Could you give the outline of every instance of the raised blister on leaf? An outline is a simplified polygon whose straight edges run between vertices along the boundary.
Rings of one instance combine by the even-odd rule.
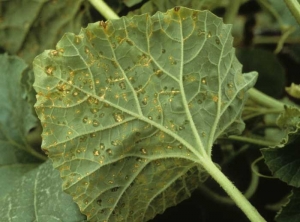
[[[241,132],[245,126],[241,119],[241,110],[246,98],[246,90],[252,86],[256,79],[256,73],[241,74],[241,65],[237,60],[233,49],[230,25],[224,25],[221,20],[208,11],[199,11],[178,7],[165,13],[157,13],[151,17],[147,14],[130,18],[125,17],[115,20],[91,24],[77,35],[66,33],[56,47],[63,50],[61,56],[49,56],[49,50],[37,57],[34,62],[35,78],[35,88],[38,92],[38,100],[35,106],[38,114],[44,124],[43,139],[43,149],[48,151],[55,167],[59,169],[64,182],[64,190],[70,194],[90,221],[147,221],[157,214],[189,197],[199,184],[207,178],[207,173],[197,164],[200,156],[210,156],[213,143],[221,135]],[[47,72],[46,67],[53,67],[50,76]]]

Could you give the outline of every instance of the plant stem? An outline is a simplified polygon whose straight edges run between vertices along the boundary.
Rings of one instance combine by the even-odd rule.
[[[34,156],[43,161],[46,161],[48,158],[44,155],[38,152],[31,147],[28,146],[26,150],[26,151],[32,155],[33,156]]]
[[[284,0],[285,3],[294,17],[300,26],[300,5],[298,1],[296,0]]]
[[[248,218],[250,221],[255,222],[265,222],[265,220],[258,212],[255,207],[251,205],[251,204],[226,176],[222,173],[218,167],[209,159],[205,159],[201,157],[200,160],[203,167],[212,177],[225,191],[231,198],[236,204],[244,213]]]
[[[108,20],[109,19],[119,19],[119,17],[106,3],[102,0],[89,0],[90,3],[97,9],[100,14]]]
[[[266,107],[278,109],[281,109],[283,112],[284,110],[284,104],[273,98],[265,94],[254,88],[251,88],[248,92],[250,99],[251,99],[257,103]]]
[[[224,16],[224,23],[229,24],[233,24],[233,23],[236,18],[237,13],[238,15],[238,11],[240,6],[241,0],[233,0],[231,4],[228,4],[227,9],[226,7],[226,12]]]
[[[215,192],[204,185],[200,185],[198,189],[201,193],[209,198],[214,201],[218,203],[229,205],[235,205],[235,202],[230,198],[226,196],[226,197]],[[248,199],[249,199],[253,196],[257,189],[259,181],[259,176],[255,173],[258,171],[258,167],[254,166],[251,166],[251,169],[255,169],[257,171],[252,171],[251,181],[247,189],[244,193],[244,197]]]
[[[267,147],[272,146],[274,146],[278,144],[275,142],[259,139],[253,138],[242,136],[234,135],[232,135],[226,138],[223,139],[228,139],[237,141],[241,141],[244,142],[258,145]]]

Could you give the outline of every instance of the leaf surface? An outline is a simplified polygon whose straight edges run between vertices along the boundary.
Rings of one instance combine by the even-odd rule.
[[[26,137],[31,129],[37,125],[38,120],[34,114],[32,107],[28,101],[28,93],[25,86],[22,81],[23,76],[27,76],[28,68],[25,62],[17,57],[9,56],[3,53],[0,57],[0,102],[1,100],[0,109],[0,164],[2,165],[14,163],[24,163],[32,161],[32,159],[28,153],[29,145],[26,140]]]
[[[0,198],[4,197],[12,188],[11,184],[26,172],[37,166],[38,160],[29,153],[33,149],[28,143],[27,138],[29,131],[37,125],[38,120],[34,114],[33,105],[33,90],[31,86],[31,92],[28,91],[28,87],[29,83],[25,85],[25,79],[29,80],[28,75],[28,71],[26,63],[17,57],[2,54],[0,57],[0,108],[0,171],[1,178],[0,183]]]
[[[36,109],[43,126],[43,148],[53,161],[54,167],[58,168],[64,181],[63,188],[71,195],[91,221],[147,221],[157,214],[187,198],[207,176],[199,164],[199,158],[209,158],[213,144],[220,135],[242,132],[244,125],[240,117],[247,89],[253,85],[256,79],[256,73],[242,75],[241,66],[235,57],[229,25],[224,25],[221,20],[208,11],[200,11],[177,7],[164,14],[159,12],[152,17],[147,14],[110,21],[91,24],[78,35],[66,34],[57,45],[56,50],[45,51],[34,60],[35,81],[34,86],[38,93]]]
[[[265,161],[269,168],[272,172],[274,176],[294,187],[300,187],[300,154],[298,146],[294,145],[295,144],[291,144],[287,146],[282,148],[271,148],[261,149],[261,153],[262,152],[265,159]]]
[[[65,221],[80,222],[85,220],[85,216],[81,214],[77,206],[73,201],[71,197],[63,192],[61,188],[62,183],[58,173],[52,166],[51,161],[47,161],[18,179],[14,188],[0,203],[0,213],[1,221],[6,221],[19,222],[28,221],[45,222],[43,221],[52,222]]]
[[[284,206],[276,217],[275,220],[277,222],[298,222],[300,219],[299,205],[300,201],[300,190],[299,188],[295,189],[297,188],[293,189],[291,194],[289,198],[289,203],[285,206]]]

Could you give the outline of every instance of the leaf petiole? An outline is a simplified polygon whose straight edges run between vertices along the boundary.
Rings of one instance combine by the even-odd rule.
[[[220,170],[211,160],[201,158],[201,165],[224,190],[244,213],[248,218],[250,221],[257,222],[264,222],[265,220],[258,212],[256,209],[247,199],[235,186]]]

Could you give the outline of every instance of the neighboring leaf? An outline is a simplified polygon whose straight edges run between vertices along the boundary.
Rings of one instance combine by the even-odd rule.
[[[297,138],[299,134],[300,120],[300,110],[295,107],[285,107],[285,111],[280,115],[277,121],[277,125],[281,128],[282,136],[277,140],[281,140],[280,144],[275,148],[269,148],[261,149],[265,162],[275,177],[276,177],[292,186],[296,187],[300,187],[300,154],[298,145],[299,139],[293,142]]]
[[[285,71],[282,65],[275,55],[271,52],[263,49],[242,49],[237,50],[237,56],[239,60],[243,65],[243,72],[249,72],[254,70],[261,74],[258,77],[257,83],[255,84],[255,88],[271,96],[276,98],[280,98],[283,93],[283,88],[284,90],[286,80]]]
[[[38,160],[29,153],[34,149],[30,147],[26,138],[32,128],[36,127],[38,120],[34,114],[33,103],[30,104],[29,100],[33,93],[27,91],[28,88],[23,84],[22,79],[28,78],[28,72],[26,63],[19,58],[6,55],[6,54],[0,56],[0,106],[0,173],[1,177],[0,182],[0,199],[12,188],[11,184],[25,173],[33,168],[38,166]]]
[[[64,190],[71,195],[90,221],[147,221],[157,214],[189,197],[191,193],[208,176],[199,165],[199,158],[210,158],[213,143],[221,135],[241,132],[244,127],[241,117],[241,111],[246,98],[246,90],[255,84],[256,73],[241,75],[241,65],[237,60],[232,45],[231,26],[223,24],[221,20],[208,11],[200,11],[177,7],[164,14],[160,12],[151,17],[147,14],[130,18],[122,17],[121,19],[91,24],[78,35],[66,34],[57,45],[56,50],[46,51],[34,60],[35,81],[34,86],[38,93],[36,109],[43,126],[43,148],[53,161],[54,167],[60,170]]]
[[[2,47],[11,54],[17,54],[23,58],[29,63],[31,63],[34,57],[39,53],[48,48],[54,47],[55,43],[59,40],[64,33],[68,31],[79,31],[84,22],[83,21],[85,10],[81,11],[81,6],[87,7],[87,4],[82,0],[47,1],[45,0],[36,1],[16,0],[11,1],[0,1],[0,46]]]
[[[299,188],[297,189],[293,189],[293,190],[289,198],[290,199],[288,204],[281,209],[281,210],[275,218],[276,222],[296,222],[300,221],[300,213],[299,209],[300,197],[300,190]]]
[[[265,161],[265,162],[275,177],[287,183],[292,186],[299,188],[300,186],[300,154],[298,145],[292,144],[288,145],[283,148],[269,148],[261,149],[261,151],[264,157]]]
[[[128,13],[129,16],[140,14],[148,13],[152,15],[158,11],[164,12],[176,6],[182,6],[195,9],[196,10],[208,10],[212,11],[214,9],[218,7],[223,7],[231,3],[230,2],[229,0],[221,0],[223,1],[215,0],[149,0],[149,1],[145,3],[142,7],[138,9]],[[242,1],[245,2],[245,0]]]
[[[277,124],[284,132],[284,138],[282,138],[282,140],[281,144],[284,145],[287,143],[291,142],[299,135],[300,121],[300,111],[298,108],[290,106],[291,107],[285,107],[285,111],[281,114],[277,120]]]
[[[77,206],[73,201],[71,197],[63,192],[61,188],[62,183],[58,172],[52,168],[51,161],[47,161],[35,169],[30,171],[22,177],[18,179],[13,190],[0,202],[0,215],[1,221],[10,221],[19,222],[30,221],[43,222],[45,221],[50,222],[65,221],[80,222],[85,220],[85,216],[81,214]]]
[[[16,181],[26,173],[31,170],[38,166],[38,164],[15,164],[3,165],[0,163],[0,189],[0,200],[8,194],[14,187],[13,185],[15,181]]]
[[[38,120],[34,114],[31,106],[27,99],[28,94],[21,80],[23,76],[28,74],[27,64],[19,58],[1,54],[0,57],[0,102],[1,100],[0,109],[0,165],[31,162],[33,160],[32,156],[28,154],[30,148],[26,140],[26,137],[31,129],[35,127],[38,123]]]

